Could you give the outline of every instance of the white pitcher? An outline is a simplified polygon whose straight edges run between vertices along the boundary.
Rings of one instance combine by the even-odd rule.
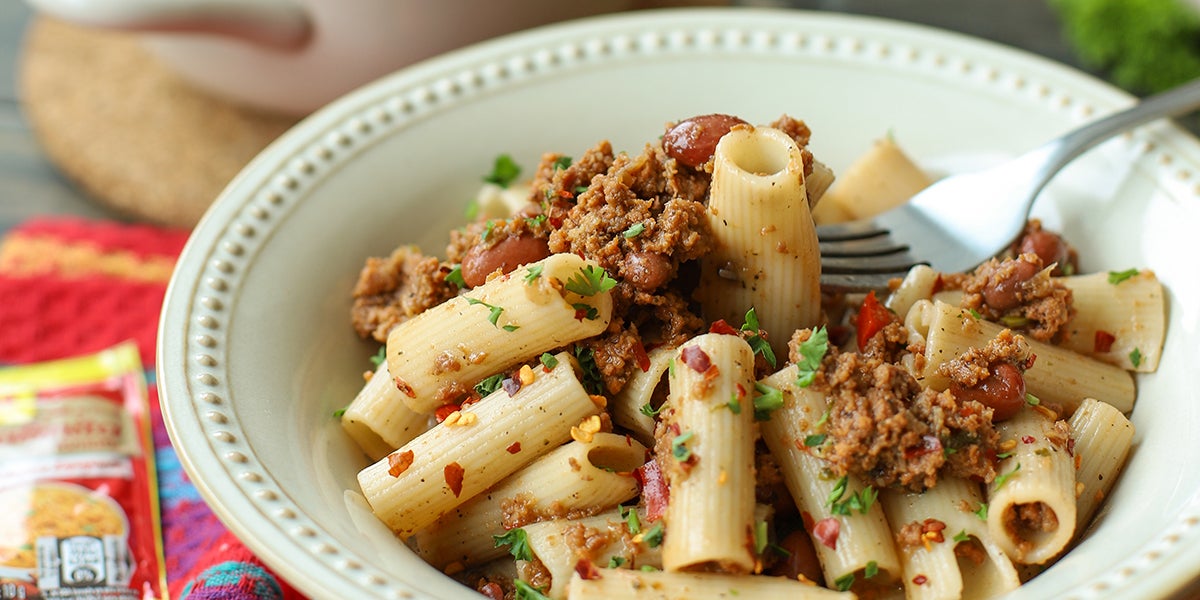
[[[645,6],[637,0],[28,0],[39,12],[79,24],[94,27],[141,32],[148,47],[179,74],[201,88],[239,102],[276,111],[303,115],[356,87],[414,61],[500,34],[557,21]]]

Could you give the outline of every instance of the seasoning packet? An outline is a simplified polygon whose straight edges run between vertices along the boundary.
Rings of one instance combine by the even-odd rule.
[[[124,343],[94,354],[69,359],[0,369],[0,600],[49,599],[148,600],[166,598],[166,581],[146,381],[135,343]]]

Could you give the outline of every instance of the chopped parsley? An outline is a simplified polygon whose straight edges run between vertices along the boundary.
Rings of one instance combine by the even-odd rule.
[[[980,503],[979,507],[974,513],[977,517],[986,522],[988,518],[988,503]]]
[[[740,401],[735,394],[731,394],[731,400],[725,404],[720,406],[726,407],[735,415],[739,415],[741,412],[741,405]]]
[[[652,565],[642,565],[639,570],[643,572],[655,572],[660,570]]]
[[[983,317],[980,312],[973,308],[969,308],[968,311],[971,316],[976,320],[981,320]]]
[[[827,434],[810,434],[805,437],[802,444],[806,447],[815,447],[824,443],[827,438]]]
[[[543,223],[547,220],[547,216],[544,214],[539,214],[533,217],[527,217],[524,219],[527,224],[532,227],[535,227]]]
[[[656,409],[652,406],[650,402],[647,402],[639,408],[639,412],[644,415],[653,418],[657,416],[661,410],[661,407]]]
[[[752,332],[752,335],[746,339],[747,343],[751,346],[755,354],[761,354],[772,368],[776,367],[776,358],[769,344],[759,331],[761,331],[758,319],[754,308],[752,307],[746,313],[744,323],[740,329],[744,331]]]
[[[539,359],[540,363],[547,369],[554,369],[558,365],[558,361],[556,357],[548,352],[541,354]]]
[[[845,592],[850,590],[855,580],[855,572],[850,572],[834,580],[835,587],[838,591]]]
[[[516,180],[519,176],[522,168],[507,154],[502,154],[497,156],[494,162],[492,171],[483,177],[483,181],[495,184],[502,187],[506,187]]]
[[[371,362],[376,368],[386,361],[386,345],[382,345],[379,349],[376,354],[369,358]]]
[[[532,285],[533,281],[540,277],[543,271],[544,266],[540,264],[536,264],[529,267],[526,274],[523,278],[526,284]]]
[[[603,377],[599,370],[592,350],[585,346],[575,345],[574,353],[582,371],[583,376],[581,382],[585,389],[590,394],[602,394],[604,387]]]
[[[461,264],[456,264],[446,276],[445,281],[455,285],[461,289],[465,289],[468,287],[465,282],[462,275]]]
[[[344,415],[347,409],[344,407],[336,410],[332,413],[334,418],[341,419]]]
[[[1139,349],[1135,347],[1129,354],[1128,357],[1133,367],[1135,368],[1139,367],[1143,359],[1143,356]]]
[[[1026,403],[1031,406],[1036,406],[1040,404],[1040,399],[1036,396],[1031,393],[1027,392],[1025,398]]]
[[[797,363],[798,374],[796,384],[800,387],[808,387],[812,383],[824,357],[828,350],[828,334],[826,328],[822,326],[812,332],[811,336],[797,347],[800,359]]]
[[[495,221],[490,219],[485,223],[485,226],[480,238],[482,241],[486,241],[489,237],[494,229],[495,225]]]
[[[514,579],[513,582],[515,589],[515,600],[551,600],[541,590],[520,579]]]
[[[692,457],[692,450],[685,444],[694,437],[694,432],[688,431],[674,437],[671,442],[672,456],[677,460],[681,462],[685,462]]]
[[[1001,487],[1014,475],[1020,470],[1022,464],[1017,463],[1013,470],[999,475],[994,480],[995,489],[999,489]]]
[[[833,488],[828,495],[826,505],[831,506],[838,502],[845,493],[848,485],[848,476],[841,476],[836,482]]]
[[[498,323],[500,317],[504,310],[502,307],[489,304],[474,298],[467,298],[468,305],[482,305],[490,310],[488,319],[490,323],[507,331],[514,331],[520,327],[512,324],[501,327]]]
[[[619,512],[624,517],[628,531],[632,536],[641,532],[641,525],[639,517],[635,508],[619,506]]]
[[[486,378],[477,383],[473,389],[483,396],[491,395],[490,394],[501,388],[505,375],[504,373],[497,373]]]
[[[954,542],[958,543],[970,540],[970,535],[965,532],[965,530],[962,530],[952,538]]]
[[[656,548],[662,544],[664,533],[664,528],[662,522],[660,521],[644,533],[642,539],[650,548]]]
[[[498,547],[506,545],[509,546],[509,552],[515,559],[528,561],[532,559],[532,553],[529,546],[526,532],[520,528],[509,530],[509,531],[502,535],[493,535],[494,546]]]
[[[877,499],[878,493],[874,487],[869,485],[863,489],[847,496],[848,476],[843,476],[836,483],[834,489],[830,492],[827,502],[831,509],[831,513],[840,516],[849,516],[853,511],[857,511],[861,514],[866,514]]]
[[[1117,285],[1133,277],[1139,273],[1139,270],[1135,268],[1131,268],[1123,271],[1109,271],[1107,279],[1108,283],[1115,285]]]
[[[576,310],[576,319],[594,320],[598,318],[599,314],[598,309],[586,303],[575,303],[571,306]]]
[[[879,573],[878,565],[876,561],[872,560],[867,563],[864,568],[864,577],[869,579],[874,577]]]
[[[603,268],[592,265],[587,265],[568,280],[564,287],[569,291],[582,296],[590,296],[607,291],[614,287],[617,282],[609,276]]]
[[[608,568],[618,568],[624,565],[625,561],[625,558],[621,556],[617,556],[613,555],[610,559],[608,563]]]
[[[753,399],[754,413],[754,417],[756,421],[766,421],[770,420],[772,412],[783,406],[783,396],[782,391],[760,383],[755,383],[755,390],[760,394]]]
[[[571,157],[567,156],[560,156],[553,162],[553,166],[555,170],[564,170],[570,167],[573,161]]]
[[[623,232],[623,236],[627,239],[631,239],[636,237],[640,235],[644,232],[645,226],[639,222],[634,224],[628,228]]]
[[[761,555],[768,546],[768,525],[765,520],[755,521],[754,528],[754,543],[756,555],[757,554]]]

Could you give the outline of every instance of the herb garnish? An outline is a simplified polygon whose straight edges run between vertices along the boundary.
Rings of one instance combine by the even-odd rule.
[[[490,394],[501,388],[505,375],[504,373],[497,373],[486,378],[477,383],[473,389],[483,396],[491,395]]]
[[[532,586],[528,583],[520,579],[514,579],[513,582],[515,589],[515,600],[551,600],[548,596],[544,595],[541,590]]]
[[[540,264],[536,264],[529,267],[526,274],[523,278],[526,283],[531,285],[543,272],[544,266]]]
[[[623,236],[627,239],[631,239],[640,235],[644,232],[645,226],[639,222],[634,224],[628,228],[623,232]]]
[[[826,328],[822,326],[812,332],[811,336],[797,347],[800,359],[797,363],[798,374],[796,384],[800,387],[808,387],[812,383],[824,357],[828,350],[828,334]]]
[[[877,575],[879,571],[877,561],[871,560],[865,565],[864,570],[864,574],[865,578],[872,578]]]
[[[529,546],[526,532],[520,528],[510,530],[502,535],[493,535],[494,546],[499,547],[505,545],[509,546],[509,552],[516,560],[532,560],[532,553]]]
[[[611,556],[608,564],[608,568],[618,568],[624,565],[625,561],[625,558],[621,556],[617,556],[613,555],[615,556]]]
[[[1138,368],[1142,361],[1143,357],[1139,349],[1135,347],[1129,354],[1128,356],[1133,367]]]
[[[650,402],[647,402],[639,408],[639,412],[644,415],[653,418],[658,415],[662,408],[661,406],[657,409],[653,408]]]
[[[546,369],[551,370],[555,368],[558,364],[558,361],[556,357],[548,352],[545,352],[540,356],[539,361]]]
[[[694,436],[694,432],[688,431],[674,437],[671,443],[672,456],[677,460],[681,462],[685,462],[692,457],[692,452],[690,448],[685,445]]]
[[[855,580],[855,572],[851,572],[835,579],[834,584],[838,591],[845,592],[850,590]]]
[[[1020,470],[1022,464],[1017,463],[1013,470],[997,476],[994,481],[995,489],[999,489],[1001,487],[1015,474]]]
[[[379,349],[376,354],[369,358],[371,362],[376,368],[386,361],[386,345],[382,345]]]
[[[962,530],[952,538],[954,542],[958,543],[966,541],[970,539],[970,535],[969,535],[964,531],[966,530]]]
[[[664,528],[662,522],[660,521],[644,533],[642,539],[650,548],[656,548],[662,544],[664,533]]]
[[[446,276],[445,281],[455,285],[461,289],[465,289],[468,287],[465,282],[462,275],[461,264],[456,264]]]
[[[573,161],[571,157],[567,156],[560,156],[553,162],[553,166],[555,170],[564,170],[570,167]]]
[[[604,387],[603,378],[595,361],[595,358],[592,350],[585,346],[576,345],[574,349],[574,353],[579,364],[583,375],[581,382],[585,389],[590,394],[602,394]]]
[[[741,411],[741,405],[740,401],[735,394],[731,394],[731,400],[725,404],[717,407],[726,407],[735,415],[740,415]]]
[[[564,287],[569,291],[582,296],[590,296],[610,290],[617,282],[609,276],[603,268],[593,265],[586,265],[577,273],[568,280]]]
[[[760,394],[753,399],[754,413],[754,417],[756,421],[769,421],[773,411],[783,407],[783,395],[780,390],[755,382],[755,390]]]
[[[768,545],[768,523],[764,520],[754,522],[754,545],[756,554],[761,555]]]
[[[629,532],[632,536],[641,532],[641,524],[636,509],[633,507],[629,507],[619,506],[619,512],[624,518]]]
[[[768,342],[762,337],[759,322],[754,308],[752,307],[746,313],[744,323],[740,329],[744,331],[752,332],[752,335],[746,339],[747,342],[753,350],[755,354],[761,354],[772,368],[776,368],[776,358]]]
[[[497,156],[494,162],[492,172],[483,177],[483,181],[495,184],[502,187],[506,187],[518,178],[522,168],[507,154],[502,154]]]
[[[827,438],[827,434],[810,434],[805,437],[802,444],[806,447],[815,447],[821,445]]]
[[[1123,271],[1109,271],[1107,279],[1108,283],[1115,285],[1119,284],[1126,280],[1131,278],[1139,273],[1139,270],[1135,268],[1131,268]]]
[[[986,522],[988,518],[988,503],[980,503],[980,506],[974,513],[977,517]]]
[[[507,331],[511,332],[519,329],[519,326],[509,324],[501,327],[498,323],[499,318],[505,309],[501,307],[489,304],[474,298],[467,298],[468,305],[481,305],[489,309],[490,313],[488,319],[490,323]]]

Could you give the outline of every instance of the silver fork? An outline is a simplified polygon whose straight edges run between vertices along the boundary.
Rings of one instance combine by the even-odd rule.
[[[916,195],[909,202],[870,219],[816,227],[820,243],[823,287],[848,291],[861,291],[884,288],[890,278],[902,277],[915,264],[926,264],[942,272],[967,272],[1010,246],[1024,229],[1033,203],[1044,186],[1068,163],[1087,150],[1121,132],[1162,117],[1175,116],[1200,107],[1200,79],[1147,98],[1129,108],[1078,128],[1000,165],[976,172],[945,177]]]

